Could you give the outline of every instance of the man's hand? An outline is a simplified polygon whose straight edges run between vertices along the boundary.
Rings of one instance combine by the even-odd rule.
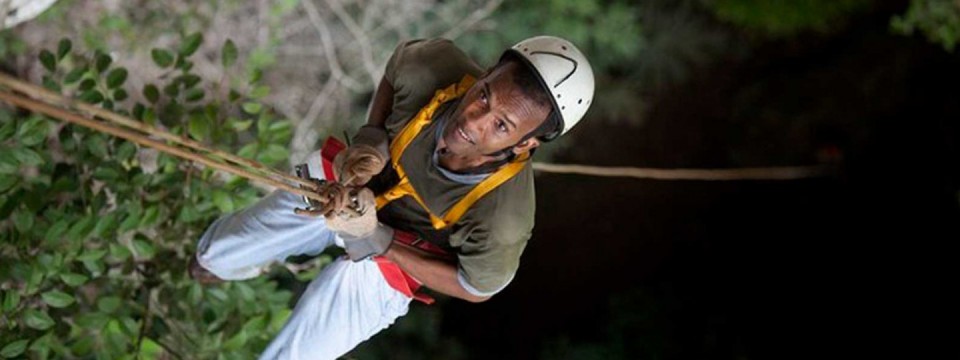
[[[357,210],[362,214],[357,218],[341,212],[326,216],[328,228],[336,232],[344,241],[345,250],[350,258],[355,261],[359,261],[369,257],[384,254],[389,248],[392,243],[393,235],[393,229],[378,222],[376,214],[376,203],[373,192],[363,187],[356,195]]]
[[[377,126],[368,125],[361,128],[353,138],[353,144],[338,154],[334,159],[334,169],[336,178],[345,185],[360,186],[364,185],[374,176],[381,172],[389,159],[388,139],[385,129]]]
[[[341,212],[353,203],[353,198],[350,189],[339,183],[333,182],[326,182],[321,185],[317,191],[320,196],[327,199],[327,202],[318,208],[302,209],[298,208],[294,210],[296,214],[310,216],[323,216],[328,217]]]
[[[388,158],[375,148],[371,146],[363,144],[354,144],[337,154],[334,160],[334,167],[335,176],[342,181],[344,185],[357,186],[362,186],[368,182],[374,176],[380,173],[383,169]]]

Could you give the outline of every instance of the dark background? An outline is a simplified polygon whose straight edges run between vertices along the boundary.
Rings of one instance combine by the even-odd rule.
[[[479,305],[450,301],[443,304],[443,331],[462,339],[474,358],[715,358],[852,357],[899,354],[915,357],[943,354],[940,347],[956,335],[956,315],[954,241],[958,240],[958,121],[960,117],[960,59],[935,46],[887,33],[889,13],[882,9],[860,16],[835,36],[764,43],[747,59],[722,61],[693,75],[693,80],[657,97],[643,130],[609,124],[578,129],[574,146],[557,155],[558,162],[645,166],[681,163],[690,167],[728,167],[725,149],[737,147],[724,133],[743,125],[745,117],[813,118],[806,134],[825,151],[841,159],[833,177],[798,181],[694,182],[589,178],[572,175],[540,175],[537,180],[538,215],[536,228],[514,283],[490,301]],[[790,148],[791,143],[759,145],[745,151],[760,159],[768,147]],[[763,131],[790,131],[790,123],[763,124]]]

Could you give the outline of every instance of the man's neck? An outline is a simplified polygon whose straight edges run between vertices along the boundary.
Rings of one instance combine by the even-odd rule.
[[[458,173],[467,173],[474,172],[473,170],[479,169],[487,165],[503,159],[484,155],[475,156],[471,157],[467,156],[461,156],[444,151],[443,143],[443,139],[438,139],[437,149],[438,157],[438,164],[446,170]]]

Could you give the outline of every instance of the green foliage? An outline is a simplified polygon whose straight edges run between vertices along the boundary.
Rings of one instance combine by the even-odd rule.
[[[843,22],[848,15],[863,10],[871,5],[871,0],[808,0],[786,1],[752,0],[704,0],[705,5],[721,20],[749,30],[758,32],[763,35],[775,38],[789,37],[805,31],[828,32]]]
[[[953,52],[960,41],[960,2],[952,0],[912,0],[906,13],[900,16],[896,16],[891,19],[891,27],[895,32],[906,35],[910,35],[919,30],[931,42],[940,44],[947,52]]]
[[[74,125],[61,126],[49,118],[0,107],[0,219],[0,320],[0,356],[40,358],[129,358],[132,353],[147,358],[187,357],[194,358],[254,358],[289,315],[290,291],[279,289],[273,280],[261,279],[203,288],[188,278],[186,268],[197,238],[211,221],[223,213],[251,204],[262,194],[244,179],[222,178],[210,169],[201,169],[155,151]],[[55,52],[46,50],[38,55],[46,71],[44,84],[85,101],[211,144],[226,151],[241,153],[270,166],[283,166],[288,156],[287,145],[292,135],[292,125],[256,100],[270,90],[255,83],[242,90],[222,89],[193,74],[190,57],[202,44],[202,34],[185,37],[176,51],[155,48],[150,54],[167,73],[141,89],[128,88],[128,70],[117,66],[106,53],[79,54],[68,39],[60,42]],[[128,93],[142,94],[147,104],[128,97]],[[238,56],[234,50],[223,59]]]
[[[596,68],[606,68],[620,64],[634,57],[641,51],[643,44],[639,19],[639,6],[627,1],[611,1],[593,0],[585,1],[536,0],[521,2],[505,2],[493,17],[498,26],[494,32],[478,34],[463,46],[485,63],[493,63],[499,56],[502,50],[516,42],[535,34],[548,34],[563,37],[573,42],[587,54],[602,54],[604,55],[591,57],[591,64]]]

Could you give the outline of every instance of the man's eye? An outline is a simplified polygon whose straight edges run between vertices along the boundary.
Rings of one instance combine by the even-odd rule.
[[[487,94],[485,92],[481,92],[480,97],[480,99],[485,105],[488,101]]]
[[[501,120],[497,120],[497,126],[499,131],[503,132],[507,132],[508,128],[506,125],[505,121]]]

